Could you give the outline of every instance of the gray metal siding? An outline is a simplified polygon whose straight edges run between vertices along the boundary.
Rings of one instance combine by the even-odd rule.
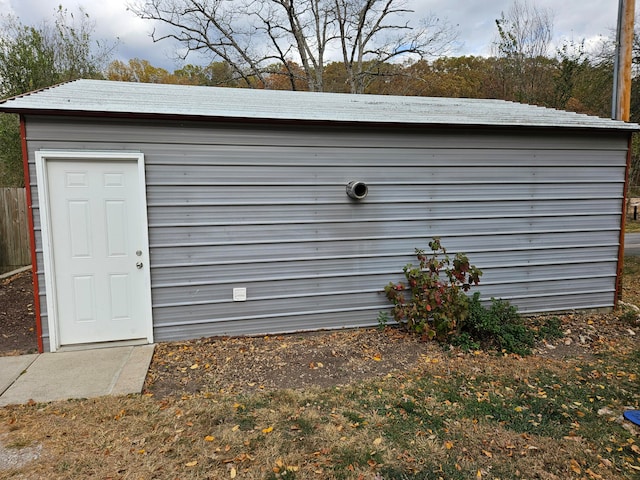
[[[380,290],[390,281],[400,281],[402,266],[413,259],[414,247],[426,248],[430,237],[439,235],[450,252],[463,251],[485,272],[479,288],[484,298],[499,297],[510,300],[524,312],[612,307],[614,298],[628,135],[620,133],[584,133],[501,130],[391,130],[275,127],[159,122],[70,120],[30,117],[27,129],[31,163],[36,149],[139,150],[145,154],[155,340],[160,341],[214,335],[253,334],[376,324],[377,312],[389,306]],[[369,195],[361,202],[353,202],[345,195],[345,184],[352,180],[364,180],[369,186]],[[37,195],[34,190],[34,210],[40,272],[42,267]],[[247,287],[247,302],[232,302],[232,288]],[[46,334],[44,278],[40,275],[43,319]]]

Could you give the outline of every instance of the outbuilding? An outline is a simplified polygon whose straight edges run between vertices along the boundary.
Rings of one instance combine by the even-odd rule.
[[[625,185],[630,159],[630,143],[635,124],[497,100],[428,98],[275,91],[79,80],[7,100],[0,105],[0,111],[20,114],[29,201],[40,350],[49,351],[95,344],[143,343],[221,335],[248,335],[375,325],[379,311],[390,308],[382,292],[387,282],[400,280],[403,266],[414,259],[414,248],[424,248],[435,235],[451,253],[462,251],[485,273],[478,288],[484,298],[497,297],[511,301],[523,313],[613,308],[617,300],[623,251]]]

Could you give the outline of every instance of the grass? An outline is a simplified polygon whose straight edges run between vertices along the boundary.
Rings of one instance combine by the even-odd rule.
[[[623,301],[640,306],[640,257],[630,256],[625,256],[623,266]]]
[[[635,221],[631,219],[627,219],[625,223],[625,232],[628,233],[635,233],[640,232],[640,221]]]
[[[640,441],[620,418],[625,408],[639,408],[640,349],[631,337],[614,340],[603,339],[590,356],[562,361],[533,356],[445,353],[423,357],[414,369],[342,387],[267,391],[239,395],[211,392],[157,399],[148,395],[26,405],[0,408],[0,441],[11,450],[42,444],[42,457],[17,469],[0,470],[0,479],[21,478],[80,479],[84,478],[301,479],[524,479],[541,478],[634,479],[640,474]],[[625,288],[634,289],[640,275],[640,261],[629,257],[625,263]]]
[[[616,345],[596,355],[592,362],[549,360],[479,354],[448,356],[423,362],[417,370],[344,387],[304,391],[284,390],[239,396],[208,394],[196,397],[156,400],[148,395],[12,407],[0,410],[0,423],[11,426],[11,446],[42,444],[46,455],[20,470],[0,472],[0,479],[25,474],[29,478],[181,478],[333,478],[338,479],[379,478],[417,479],[518,478],[555,478],[541,475],[550,473],[558,478],[637,478],[640,457],[634,436],[624,429],[618,418],[625,406],[639,406],[637,384],[640,367],[640,352],[634,347]]]

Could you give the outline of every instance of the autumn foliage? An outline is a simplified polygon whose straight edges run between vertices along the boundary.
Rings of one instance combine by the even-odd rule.
[[[459,331],[461,326],[469,311],[469,300],[465,292],[479,283],[482,271],[470,263],[468,257],[462,253],[457,253],[453,260],[447,255],[446,250],[441,244],[439,238],[433,238],[429,245],[432,251],[430,255],[420,249],[416,249],[418,265],[408,264],[402,269],[408,283],[389,283],[385,288],[385,293],[390,302],[394,304],[393,313],[394,319],[409,330],[431,339],[446,340]]]

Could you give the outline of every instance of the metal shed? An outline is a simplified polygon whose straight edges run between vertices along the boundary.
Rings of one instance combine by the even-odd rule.
[[[508,299],[526,313],[615,307],[622,254],[625,184],[634,124],[497,100],[457,99],[327,94],[79,80],[5,101],[0,111],[20,113],[30,205],[38,326],[41,351],[102,342],[147,342],[195,338],[203,336],[255,334],[374,325],[379,311],[389,307],[381,290],[388,282],[400,280],[402,266],[413,259],[414,247],[425,248],[432,236],[440,236],[450,252],[463,251],[485,272],[479,288],[483,296]],[[347,185],[357,180],[367,186],[361,189],[347,196]]]

